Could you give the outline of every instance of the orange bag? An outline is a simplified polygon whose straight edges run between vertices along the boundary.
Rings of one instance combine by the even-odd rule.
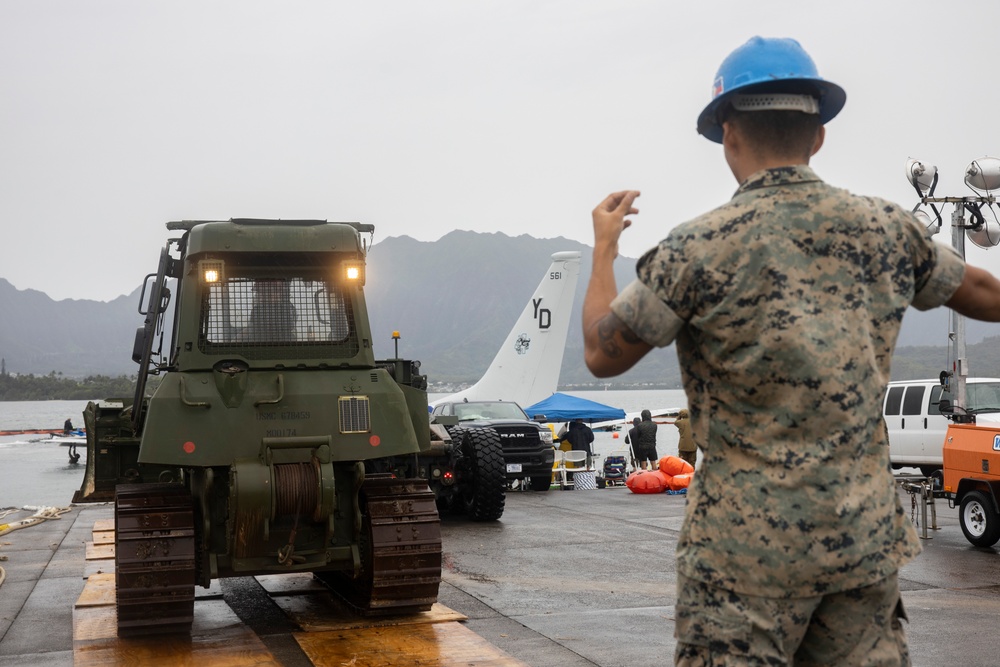
[[[630,474],[626,480],[626,485],[633,493],[640,494],[651,494],[664,492],[668,486],[668,477],[659,471],[651,470],[639,470]]]
[[[679,475],[694,472],[694,467],[679,457],[673,456],[664,456],[659,461],[659,470],[670,476]]]
[[[669,486],[670,490],[676,491],[688,488],[693,477],[693,472],[692,472],[671,476]]]

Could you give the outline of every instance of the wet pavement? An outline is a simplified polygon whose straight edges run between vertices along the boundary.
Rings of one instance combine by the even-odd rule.
[[[445,564],[439,602],[469,618],[461,624],[511,656],[535,667],[663,665],[672,663],[675,572],[674,550],[685,503],[685,496],[634,495],[622,487],[587,491],[510,492],[502,521],[482,524],[445,516],[442,525]],[[0,537],[0,554],[7,578],[0,588],[0,665],[74,665],[73,608],[89,576],[101,566],[85,559],[85,543],[91,540],[95,521],[113,518],[110,505],[80,505],[61,518]],[[963,536],[954,510],[938,499],[937,520],[940,530],[930,531],[921,556],[900,572],[904,603],[910,622],[907,629],[913,665],[997,666],[995,627],[1000,627],[1000,561],[997,550],[971,547]],[[279,664],[292,666],[313,664],[291,634],[299,629],[253,577],[223,580],[210,604],[225,604],[262,643]],[[30,511],[0,521],[24,518]],[[910,496],[903,494],[905,507],[910,508]]]

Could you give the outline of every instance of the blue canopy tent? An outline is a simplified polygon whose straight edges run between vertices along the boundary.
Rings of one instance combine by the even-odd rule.
[[[560,393],[555,393],[547,398],[524,409],[529,417],[533,418],[537,415],[544,415],[547,422],[561,422],[579,419],[589,422],[619,420],[624,420],[626,414],[624,410],[608,406],[597,402]]]

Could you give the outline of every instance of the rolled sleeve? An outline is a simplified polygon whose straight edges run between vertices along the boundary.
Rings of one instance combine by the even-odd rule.
[[[936,263],[926,281],[916,293],[911,305],[918,310],[925,311],[943,305],[953,296],[963,280],[965,269],[965,263],[954,249],[938,244],[936,251]]]
[[[665,347],[672,343],[685,322],[643,283],[637,279],[624,288],[611,303],[611,311],[641,339],[648,344],[657,347]]]

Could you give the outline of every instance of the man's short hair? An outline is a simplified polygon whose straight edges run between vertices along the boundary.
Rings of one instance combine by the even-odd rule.
[[[801,158],[810,157],[817,133],[822,124],[818,115],[804,113],[799,111],[775,110],[740,111],[728,106],[723,115],[724,121],[729,122],[740,130],[742,136],[752,149],[761,154],[773,156]]]

